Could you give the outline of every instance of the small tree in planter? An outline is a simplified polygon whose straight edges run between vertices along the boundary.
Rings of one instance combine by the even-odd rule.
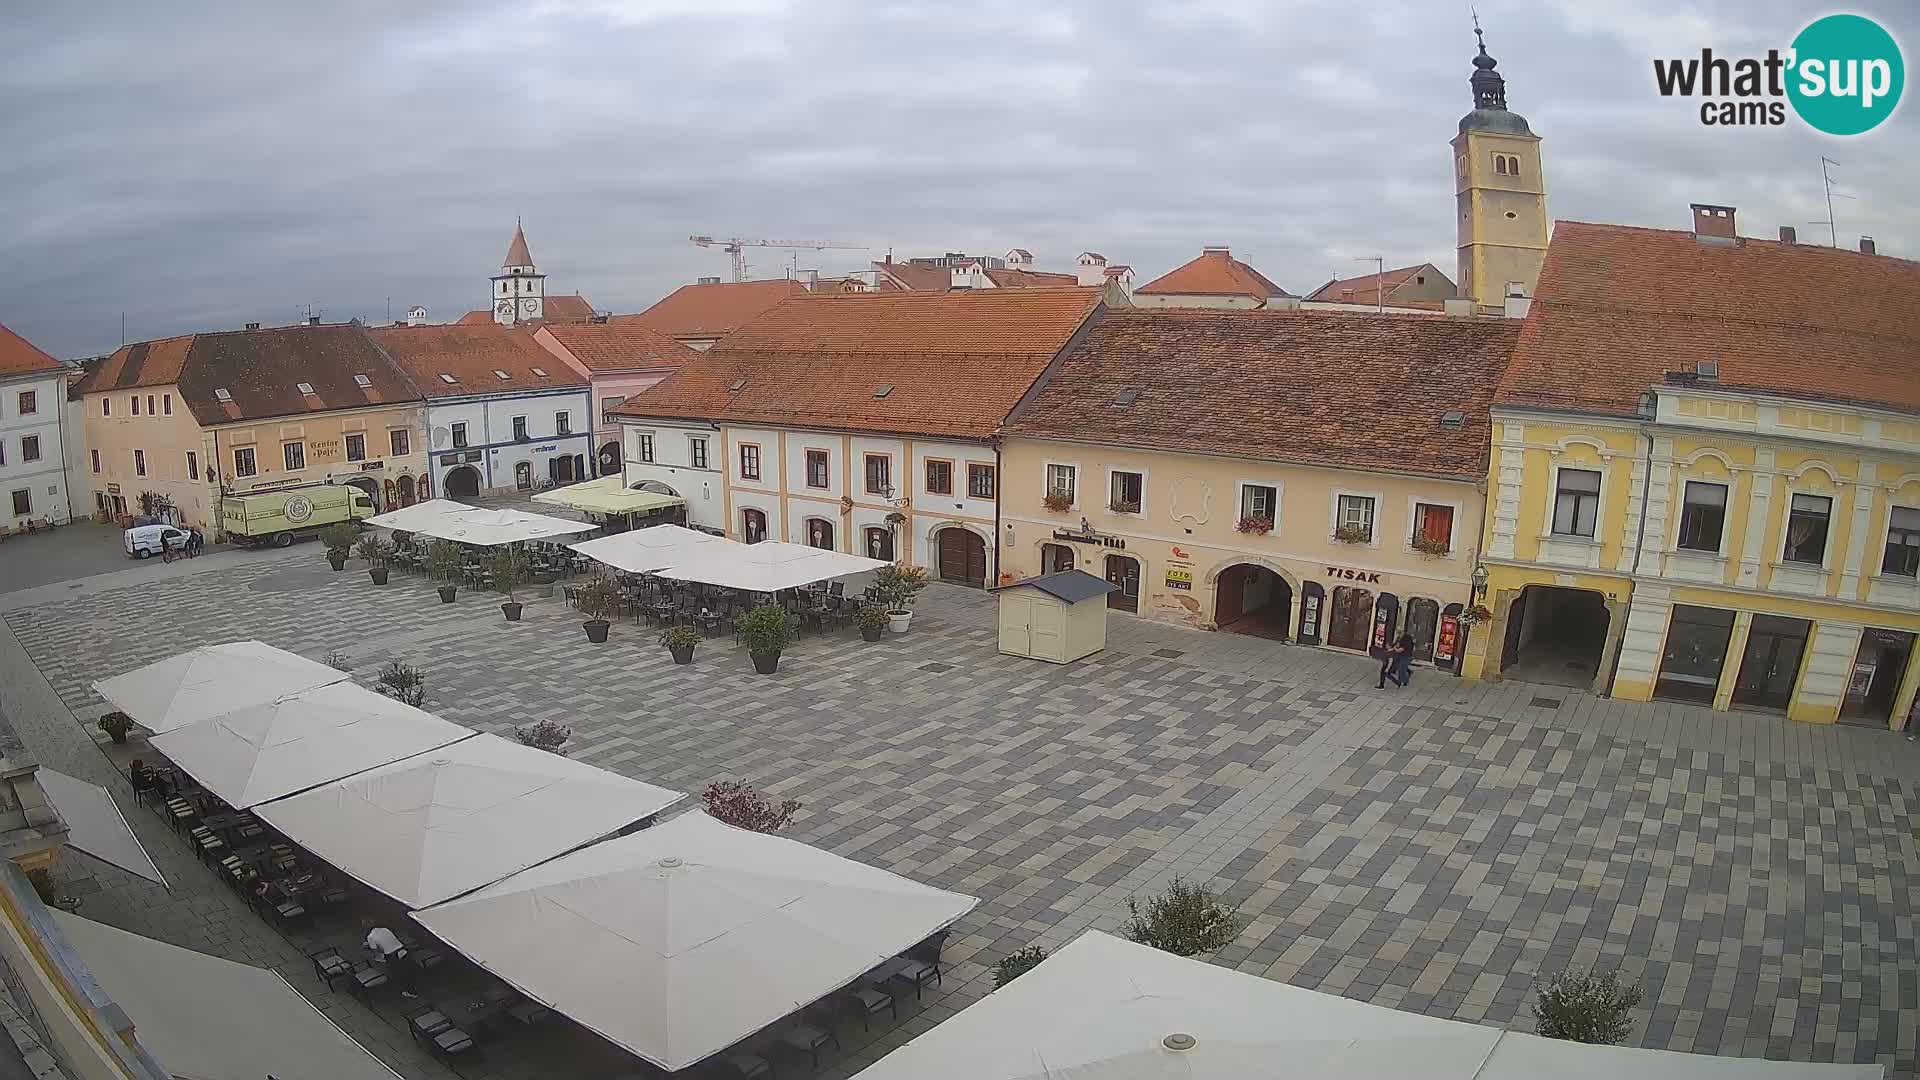
[[[508,597],[500,606],[507,621],[519,621],[524,606],[515,599],[515,591],[525,580],[528,568],[524,555],[512,547],[502,547],[488,559],[489,572],[494,588]]]
[[[320,539],[325,547],[326,557],[335,572],[343,570],[345,562],[359,537],[359,532],[352,524],[341,522],[329,526],[320,533]]]
[[[116,744],[125,744],[133,722],[127,713],[116,710],[103,714],[98,721],[98,727]]]
[[[877,605],[869,605],[861,608],[856,616],[856,620],[864,640],[871,642],[879,641],[882,634],[889,626],[890,618],[885,608]]]
[[[1237,521],[1235,526],[1236,530],[1242,533],[1263,536],[1269,534],[1274,525],[1273,518],[1255,515],[1243,515]]]
[[[702,637],[698,630],[690,626],[674,626],[663,632],[660,638],[660,644],[670,652],[674,663],[680,665],[691,664],[696,647],[700,644]]]
[[[416,708],[424,707],[427,697],[424,672],[396,660],[390,661],[378,677],[375,688],[379,693]]]
[[[1130,917],[1122,931],[1130,940],[1181,956],[1190,956],[1219,949],[1232,942],[1243,925],[1237,909],[1222,906],[1208,890],[1175,877],[1163,894],[1152,898],[1143,906],[1137,898],[1128,898]]]
[[[459,547],[451,541],[436,541],[428,548],[427,560],[430,576],[441,578],[443,583],[437,589],[442,603],[453,603],[457,589],[452,579],[463,564]]]
[[[735,827],[763,833],[775,833],[786,827],[801,805],[797,800],[786,800],[776,803],[750,785],[740,781],[729,780],[709,784],[701,793],[708,815]]]
[[[767,604],[756,607],[736,620],[736,630],[747,647],[756,671],[762,674],[771,674],[776,671],[782,651],[792,641],[792,631],[786,611],[777,605]]]
[[[1539,990],[1532,1010],[1540,1036],[1593,1044],[1619,1044],[1630,1036],[1632,1028],[1631,1012],[1641,999],[1641,988],[1635,985],[1622,985],[1614,972],[1567,972],[1553,975]]]
[[[1074,501],[1073,496],[1064,489],[1057,488],[1049,491],[1043,496],[1042,502],[1046,510],[1053,513],[1065,513],[1071,509]]]
[[[553,720],[543,720],[531,725],[514,727],[514,736],[523,745],[546,751],[561,756],[565,756],[565,744],[571,739],[572,729]]]
[[[389,568],[388,563],[393,551],[393,546],[372,533],[359,539],[355,549],[357,554],[367,562],[370,579],[374,585],[383,586],[388,582]]]
[[[892,631],[899,633],[905,633],[910,625],[913,604],[918,594],[926,588],[931,580],[926,569],[896,562],[875,572],[875,584],[885,603]]]
[[[576,607],[587,619],[582,623],[588,640],[593,643],[604,643],[608,637],[609,625],[605,616],[615,608],[619,598],[618,589],[611,580],[603,576],[596,576],[578,589],[576,596]]]
[[[994,968],[995,989],[999,989],[1038,965],[1049,955],[1044,947],[1034,945],[1019,950],[1002,959]]]

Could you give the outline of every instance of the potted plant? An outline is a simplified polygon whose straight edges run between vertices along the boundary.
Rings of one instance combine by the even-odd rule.
[[[126,744],[128,733],[133,725],[131,718],[124,712],[116,710],[102,715],[98,721],[99,728],[106,733],[114,744]]]
[[[777,669],[782,650],[792,641],[792,630],[785,610],[777,605],[765,604],[754,608],[736,621],[736,630],[747,647],[756,671],[762,674],[773,674]]]
[[[1164,892],[1142,904],[1136,897],[1127,900],[1130,917],[1121,932],[1130,940],[1181,956],[1215,951],[1231,943],[1245,924],[1236,907],[1223,906],[1210,891],[1176,876]]]
[[[564,745],[571,739],[572,729],[553,720],[543,720],[530,725],[517,726],[513,729],[516,739],[523,745],[542,750],[565,757]]]
[[[597,576],[578,588],[576,606],[586,618],[583,627],[590,643],[603,643],[608,640],[609,624],[605,617],[615,606],[618,596],[617,588],[609,578]]]
[[[710,783],[702,792],[706,813],[717,820],[741,829],[770,834],[778,832],[786,827],[802,804],[798,800],[789,799],[776,802],[744,781],[728,780]]]
[[[1048,956],[1048,951],[1042,946],[1035,945],[1023,948],[1010,954],[995,965],[994,972],[995,990],[1003,987],[1024,973],[1039,965]]]
[[[1411,546],[1413,550],[1429,557],[1437,558],[1447,556],[1451,550],[1448,541],[1425,536],[1416,536],[1411,541]]]
[[[1073,504],[1073,496],[1064,489],[1057,488],[1047,491],[1042,500],[1043,505],[1047,511],[1054,513],[1064,513],[1069,511]]]
[[[321,532],[320,539],[325,547],[327,559],[335,572],[343,570],[346,560],[352,551],[359,535],[358,531],[352,524],[341,522],[327,527]]]
[[[1348,524],[1340,526],[1333,531],[1332,538],[1341,543],[1353,545],[1367,544],[1372,540],[1371,531],[1368,527],[1356,524]]]
[[[392,546],[375,535],[370,534],[361,538],[356,546],[356,553],[367,562],[370,579],[377,586],[387,585],[389,574],[388,561],[393,550]]]
[[[515,599],[515,590],[526,579],[527,565],[521,553],[512,547],[503,547],[489,558],[489,574],[496,590],[506,594],[508,600],[500,605],[507,621],[519,621],[524,607]]]
[[[393,659],[381,672],[374,687],[378,693],[415,708],[424,707],[428,696],[425,687],[425,672]]]
[[[462,563],[460,551],[457,545],[449,541],[436,541],[429,547],[427,556],[430,575],[444,579],[438,590],[442,603],[453,603],[457,587],[453,584],[453,576],[459,569]]]
[[[1591,1044],[1612,1045],[1624,1042],[1632,1033],[1632,1012],[1643,996],[1640,986],[1621,983],[1615,972],[1583,972],[1565,971],[1551,976],[1540,988],[1532,1009],[1540,1036]]]
[[[1243,534],[1266,535],[1272,530],[1274,523],[1272,518],[1258,515],[1243,515],[1236,521],[1235,529]]]
[[[660,644],[670,652],[674,663],[680,665],[691,664],[695,650],[702,639],[700,632],[693,627],[681,625],[672,627],[663,632],[659,640]]]
[[[856,621],[864,641],[875,642],[880,640],[882,634],[889,626],[890,618],[886,610],[881,606],[869,605],[860,609],[856,617]]]
[[[917,595],[927,587],[930,579],[926,569],[902,563],[882,567],[875,575],[875,584],[885,602],[891,630],[896,633],[905,633],[909,628],[912,614],[911,607]]]

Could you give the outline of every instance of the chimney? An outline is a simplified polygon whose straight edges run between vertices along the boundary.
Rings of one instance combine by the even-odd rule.
[[[307,325],[314,326],[320,325],[321,321],[321,317],[317,315],[312,315],[307,317]]]
[[[257,322],[247,322],[245,325],[245,329],[250,331],[259,330],[261,327],[261,323]]]
[[[1795,227],[1787,225],[1783,225],[1779,227],[1779,242],[1788,245],[1792,245],[1797,243],[1797,235]]]
[[[1705,243],[1730,243],[1737,239],[1735,207],[1697,203],[1692,205],[1695,238]]]
[[[696,284],[703,285],[715,285],[719,284],[721,279],[717,276],[703,276],[696,279]]]
[[[1103,255],[1093,252],[1083,252],[1077,259],[1077,284],[1084,287],[1104,286],[1106,277],[1105,272],[1106,260]]]
[[[1227,246],[1203,246],[1202,255],[1216,255],[1230,258],[1230,248]]]
[[[1444,299],[1443,304],[1444,313],[1449,316],[1462,317],[1470,317],[1476,314],[1476,306],[1474,300],[1470,297],[1449,297]]]
[[[1512,281],[1507,283],[1503,308],[1503,316],[1509,318],[1525,318],[1529,312],[1532,298],[1528,296],[1523,282]]]
[[[1868,255],[1872,255],[1876,254],[1876,247],[1874,239],[1870,236],[1862,235],[1859,240],[1859,250],[1861,254]]]

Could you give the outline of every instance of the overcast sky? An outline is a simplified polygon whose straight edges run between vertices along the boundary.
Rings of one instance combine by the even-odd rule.
[[[1043,269],[1066,269],[1084,248],[1135,266],[1141,284],[1212,244],[1224,244],[1294,292],[1367,268],[1360,256],[1454,268],[1450,140],[1470,101],[1472,37],[1466,1],[1294,3],[1253,0],[875,2],[724,0],[481,3],[138,3],[12,5],[0,36],[0,246],[8,262],[0,319],[58,356],[94,355],[129,339],[294,319],[311,301],[332,321],[424,304],[437,322],[483,306],[518,214],[552,293],[581,291],[601,310],[636,311],[695,276],[729,272],[725,254],[690,246],[688,234],[844,241],[896,256],[1031,248]],[[1656,96],[1650,59],[1692,53],[1750,55],[1781,46],[1827,3],[1480,0],[1480,14],[1515,109],[1542,135],[1552,216],[1686,228],[1690,200],[1736,204],[1743,233],[1771,236],[1782,222],[1824,239],[1819,156],[1839,160],[1841,243],[1874,234],[1883,253],[1920,257],[1920,113],[1912,101],[1876,133],[1830,140],[1804,128],[1702,128],[1694,105]],[[1913,65],[1920,20],[1905,0],[1853,8],[1893,28]],[[860,268],[868,252],[802,253],[801,267]],[[758,251],[753,276],[783,275],[786,253]]]

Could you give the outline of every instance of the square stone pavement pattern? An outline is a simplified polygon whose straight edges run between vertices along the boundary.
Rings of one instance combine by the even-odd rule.
[[[540,718],[573,726],[572,756],[685,792],[734,776],[804,803],[790,836],[982,900],[950,939],[946,983],[868,1039],[846,1024],[826,1075],[848,1075],[987,992],[995,959],[1034,942],[1056,947],[1087,927],[1113,928],[1125,917],[1125,902],[1183,874],[1239,903],[1248,925],[1212,962],[1427,1015],[1527,1029],[1534,978],[1567,967],[1617,968],[1645,991],[1633,1039],[1641,1045],[1719,1054],[1886,1063],[1897,1076],[1915,1073],[1920,971],[1912,951],[1914,746],[1888,733],[1799,730],[1781,720],[1601,701],[1555,688],[1555,708],[1534,707],[1541,688],[1468,686],[1428,670],[1408,693],[1374,691],[1370,660],[1116,617],[1108,651],[1066,668],[997,655],[991,598],[941,586],[926,594],[911,633],[868,645],[850,632],[808,637],[789,651],[777,676],[759,677],[730,642],[707,642],[693,666],[675,667],[645,629],[618,623],[607,646],[589,646],[560,599],[530,601],[523,624],[506,624],[486,595],[442,606],[418,577],[376,590],[361,573],[332,574],[312,552],[17,606],[5,623],[64,704],[84,722],[102,709],[86,683],[196,645],[251,636],[316,657],[341,648],[365,681],[390,657],[425,668],[435,712],[497,734]],[[137,912],[89,902],[86,914],[141,923]],[[438,1066],[397,1061],[411,1077]],[[526,1076],[499,1061],[481,1072]]]

